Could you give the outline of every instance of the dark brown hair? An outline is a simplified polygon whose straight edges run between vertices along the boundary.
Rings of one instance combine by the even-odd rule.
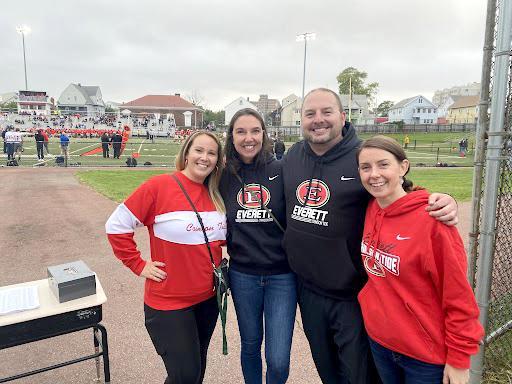
[[[381,135],[377,135],[364,141],[360,146],[357,152],[357,163],[359,166],[359,156],[362,150],[366,148],[374,148],[383,150],[392,154],[400,164],[403,160],[408,160],[406,154],[404,150],[397,141],[392,138],[385,136]],[[423,189],[421,188],[413,187],[412,181],[406,179],[405,175],[409,172],[410,166],[405,173],[403,177],[404,181],[402,185],[403,189],[407,192],[410,192],[417,189]]]
[[[234,146],[233,139],[233,132],[236,121],[243,116],[254,116],[259,122],[263,131],[262,150],[255,156],[254,163],[257,166],[266,162],[272,155],[272,146],[269,139],[263,118],[261,116],[256,110],[249,108],[244,108],[235,113],[230,122],[227,134],[224,151],[225,155],[226,166],[233,174],[237,173],[240,168],[242,160],[240,158]]]

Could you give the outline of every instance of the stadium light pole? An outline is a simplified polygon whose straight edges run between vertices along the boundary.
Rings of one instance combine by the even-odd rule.
[[[296,42],[300,42],[304,41],[304,55],[303,74],[302,89],[301,110],[302,112],[302,106],[304,98],[305,92],[305,80],[306,68],[307,46],[307,41],[310,40],[314,40],[316,36],[317,35],[313,32],[308,32],[297,35],[296,36]],[[299,135],[302,140],[302,128]]]
[[[25,85],[25,90],[28,90],[27,73],[26,63],[25,44],[25,35],[31,32],[31,28],[25,25],[23,25],[16,28],[17,32],[22,35],[23,53],[24,65]]]
[[[300,34],[296,36],[296,41],[299,42],[304,42],[304,59],[303,72],[302,93],[302,100],[304,99],[305,87],[305,78],[306,68],[307,46],[307,41],[310,40],[314,40],[316,36],[316,34],[312,32],[308,32],[306,33]]]

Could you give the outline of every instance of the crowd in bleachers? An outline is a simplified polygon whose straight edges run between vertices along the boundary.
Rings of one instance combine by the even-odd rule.
[[[162,117],[156,118],[151,114],[135,116],[121,116],[117,114],[106,114],[99,116],[82,116],[78,114],[65,116],[50,116],[10,113],[3,113],[0,117],[0,130],[6,129],[6,127],[19,128],[21,131],[33,135],[37,130],[42,129],[52,136],[57,136],[64,132],[74,137],[92,138],[99,137],[105,132],[111,135],[126,125],[130,127],[137,136],[174,136],[175,126],[175,122]]]

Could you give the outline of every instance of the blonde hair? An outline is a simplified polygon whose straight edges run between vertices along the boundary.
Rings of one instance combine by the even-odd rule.
[[[219,190],[219,185],[224,165],[223,166],[222,146],[218,138],[210,132],[201,130],[193,133],[188,137],[182,145],[176,159],[176,169],[179,171],[183,171],[186,167],[186,158],[193,143],[196,138],[202,135],[205,135],[211,138],[216,142],[218,149],[218,156],[216,166],[203,182],[208,188],[209,195],[216,208],[220,212],[225,213],[225,206]]]

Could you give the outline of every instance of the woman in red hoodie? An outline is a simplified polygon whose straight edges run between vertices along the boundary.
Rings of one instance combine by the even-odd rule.
[[[410,167],[405,152],[395,140],[384,136],[376,136],[364,142],[358,152],[359,173],[363,185],[374,198],[369,204],[366,214],[361,250],[364,266],[370,278],[358,296],[376,365],[384,383],[427,383],[462,384],[468,382],[470,355],[477,353],[479,343],[483,336],[483,329],[478,320],[478,310],[474,296],[466,278],[466,256],[461,238],[456,228],[445,226],[428,215],[424,209],[428,202],[428,191],[419,189],[413,190],[411,181],[404,179]]]

